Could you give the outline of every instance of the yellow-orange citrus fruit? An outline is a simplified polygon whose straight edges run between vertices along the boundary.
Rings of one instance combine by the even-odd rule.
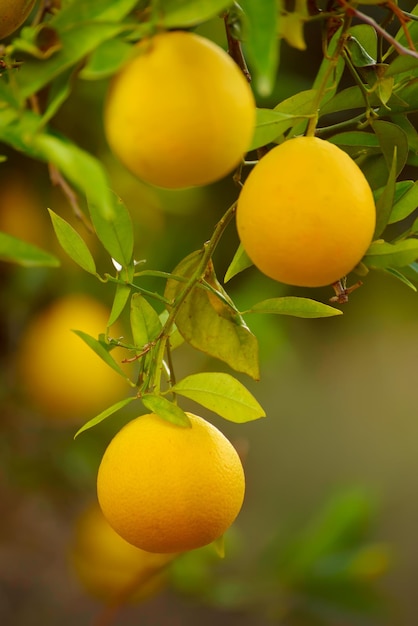
[[[135,419],[122,428],[113,439],[106,450],[99,468],[97,481],[98,497],[101,508],[109,523],[125,540],[147,551],[165,553],[185,551],[203,546],[222,536],[233,522],[241,509],[245,488],[244,472],[237,452],[227,438],[214,426],[201,418],[189,413],[192,428],[183,428],[166,421],[152,413]]]
[[[0,39],[4,38],[19,28],[28,16],[35,3],[35,0],[1,0],[0,9]]]
[[[84,510],[77,520],[69,548],[69,563],[82,587],[91,595],[109,603],[118,599],[133,602],[144,600],[159,592],[166,584],[166,565],[173,559],[173,555],[150,553],[136,548],[127,542],[114,531],[103,516],[99,506],[95,503]]]
[[[57,422],[80,422],[84,419],[92,417],[126,394],[128,388],[127,382],[97,356],[73,330],[80,330],[96,338],[101,333],[105,333],[110,312],[105,305],[88,295],[73,293],[57,299],[31,319],[27,327],[23,332],[18,349],[18,370],[22,388],[28,399],[42,414],[44,418]],[[121,334],[115,331],[115,337]]]
[[[137,44],[135,53],[111,82],[105,106],[104,122],[106,135],[111,148],[128,169],[141,179],[154,185],[167,188],[179,188],[209,184],[224,177],[237,166],[250,145],[255,125],[255,105],[252,92],[242,72],[225,51],[209,40],[190,32],[175,31],[158,34]]]
[[[344,151],[329,142],[313,137],[299,137],[288,140],[277,146],[264,156],[253,169],[246,180],[239,196],[237,210],[237,229],[243,247],[255,266],[266,275],[276,280],[290,285],[314,287],[332,284],[350,272],[362,258],[370,244],[374,233],[376,214],[373,196],[369,184],[358,166]]]

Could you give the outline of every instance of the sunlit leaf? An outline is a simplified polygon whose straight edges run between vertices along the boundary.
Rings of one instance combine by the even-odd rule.
[[[257,108],[256,115],[256,124],[255,131],[250,149],[253,150],[273,142],[277,139],[287,130],[308,116],[287,113],[277,110]]]
[[[121,283],[116,284],[116,288],[111,311],[108,324],[111,326],[116,322],[122,313],[129,299],[131,292],[131,286],[127,284]]]
[[[382,241],[377,241],[372,243],[362,261],[368,266],[376,268],[384,269],[390,267],[403,267],[418,259],[418,239],[405,239],[394,244]]]
[[[205,372],[188,376],[177,383],[171,389],[176,393],[192,400],[232,422],[242,423],[265,417],[265,412],[250,392],[237,380],[227,373]]]
[[[58,267],[61,263],[55,256],[41,249],[35,245],[26,242],[4,232],[0,232],[0,257],[3,261],[12,262],[25,267]]]
[[[147,394],[140,397],[145,407],[162,418],[172,423],[182,427],[191,427],[191,423],[189,418],[185,412],[177,405],[167,399],[164,396],[151,394]]]
[[[251,260],[248,256],[243,247],[240,243],[239,246],[228,268],[224,279],[225,283],[239,273],[252,266],[253,264]]]
[[[135,396],[132,396],[119,401],[96,416],[83,425],[76,433],[74,437],[75,438],[80,434],[85,431],[95,426],[126,406],[137,399]]]
[[[92,274],[96,274],[96,268],[94,259],[89,249],[84,241],[75,229],[71,225],[58,215],[48,208],[55,233],[60,244],[73,261],[86,271]]]
[[[225,362],[234,370],[245,373],[255,379],[259,379],[258,350],[258,343],[256,338],[251,332],[238,312],[229,304],[227,295],[217,281],[212,266],[209,265],[205,275],[201,278],[214,287],[215,292],[197,285],[193,288],[179,307],[176,317],[176,324],[179,331],[186,341],[195,348],[209,355]],[[173,274],[189,278],[193,275],[200,263],[201,252],[188,255],[175,269]],[[184,283],[170,279],[167,283],[165,294],[168,301],[174,302],[184,287]],[[219,297],[215,294],[217,289]]]
[[[283,297],[273,298],[262,301],[254,305],[244,313],[273,314],[277,314],[294,316],[304,318],[317,318],[341,315],[342,311],[331,306],[308,298],[292,296],[285,296]]]
[[[162,328],[161,322],[158,314],[148,301],[140,293],[134,293],[131,299],[130,321],[132,334],[135,346],[141,349],[152,341],[155,341]]]
[[[118,364],[115,360],[110,353],[110,346],[95,338],[81,330],[74,330],[73,332],[81,338],[97,355],[99,357],[116,372],[128,381],[129,380],[125,373]]]

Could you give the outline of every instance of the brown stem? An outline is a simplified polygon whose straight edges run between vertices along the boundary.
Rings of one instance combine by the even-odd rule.
[[[229,14],[227,11],[224,16],[225,31],[227,39],[228,47],[228,53],[234,60],[240,68],[244,74],[248,82],[251,82],[251,76],[244,56],[242,50],[241,42],[234,37],[231,32],[230,24],[229,19]]]
[[[93,232],[92,228],[85,216],[79,205],[78,199],[74,191],[62,175],[58,169],[54,164],[50,163],[49,162],[48,166],[51,182],[55,186],[59,186],[68,200],[76,217],[81,220],[89,232]]]

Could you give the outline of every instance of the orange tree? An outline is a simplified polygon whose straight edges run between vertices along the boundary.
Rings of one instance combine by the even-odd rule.
[[[32,3],[18,3],[13,9],[21,14],[1,16],[18,30],[1,32],[0,139],[6,156],[13,150],[48,166],[52,183],[60,185],[81,221],[76,229],[54,210],[49,212],[58,241],[74,263],[114,292],[107,329],[129,310],[130,337],[112,338],[106,328],[97,336],[77,333],[102,360],[126,380],[127,395],[88,421],[78,432],[92,427],[133,402],[179,426],[191,426],[180,399],[191,400],[231,421],[244,422],[265,416],[258,401],[235,375],[223,372],[203,371],[177,379],[173,354],[183,342],[255,380],[259,379],[258,341],[250,329],[252,316],[273,314],[315,318],[342,314],[340,307],[371,270],[385,272],[415,291],[418,280],[418,225],[413,216],[418,200],[413,172],[417,162],[418,136],[411,119],[418,107],[417,13],[392,2],[334,0],[328,3],[298,0],[290,10],[282,0],[243,0],[240,4],[224,0],[119,0],[39,0],[24,26],[20,27]],[[176,188],[210,183],[229,175],[235,182],[236,196],[199,250],[191,250],[170,273],[151,268],[138,259],[130,206],[113,193],[107,169],[91,151],[56,130],[55,120],[79,81],[110,81],[103,132],[118,158],[147,183]],[[254,263],[262,271],[283,282],[310,287],[330,284],[330,304],[297,295],[266,298],[239,311],[224,285]],[[275,102],[275,89],[280,78],[280,56],[293,47],[307,60],[312,44],[323,53],[310,78],[310,88]],[[28,244],[11,235],[0,232],[0,258],[26,266],[59,266],[54,253]],[[242,239],[221,282],[217,276],[213,253],[238,212],[238,233]],[[93,231],[115,271],[102,273],[83,236],[85,225]],[[227,51],[193,31],[213,20],[223,20]],[[137,367],[135,377],[129,377],[111,351],[123,347]],[[276,163],[273,155],[284,146],[297,146]],[[161,281],[160,291],[146,288],[148,277]]]

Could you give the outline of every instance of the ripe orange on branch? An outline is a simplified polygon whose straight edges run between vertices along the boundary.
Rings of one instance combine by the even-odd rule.
[[[229,174],[239,163],[250,145],[255,125],[255,105],[252,92],[241,70],[224,50],[209,40],[190,32],[176,31],[162,33],[142,41],[136,46],[135,54],[112,80],[105,105],[104,123],[108,143],[113,151],[130,171],[143,180],[157,186],[174,189],[209,184]]]
[[[255,266],[266,275],[280,282],[296,286],[317,287],[332,284],[348,274],[360,261],[370,245],[375,227],[376,213],[372,191],[363,173],[357,165],[345,152],[335,145],[315,137],[297,137],[289,140],[275,147],[257,163],[246,180],[239,196],[237,208],[237,228],[242,245]]]
[[[142,549],[151,552],[167,553],[180,552],[201,547],[222,536],[236,518],[242,506],[245,488],[244,472],[237,452],[227,438],[214,426],[201,418],[189,413],[191,428],[184,428],[173,424],[152,413],[134,419],[121,429],[111,441],[102,458],[97,477],[98,500],[104,515],[110,524],[125,540]]]

